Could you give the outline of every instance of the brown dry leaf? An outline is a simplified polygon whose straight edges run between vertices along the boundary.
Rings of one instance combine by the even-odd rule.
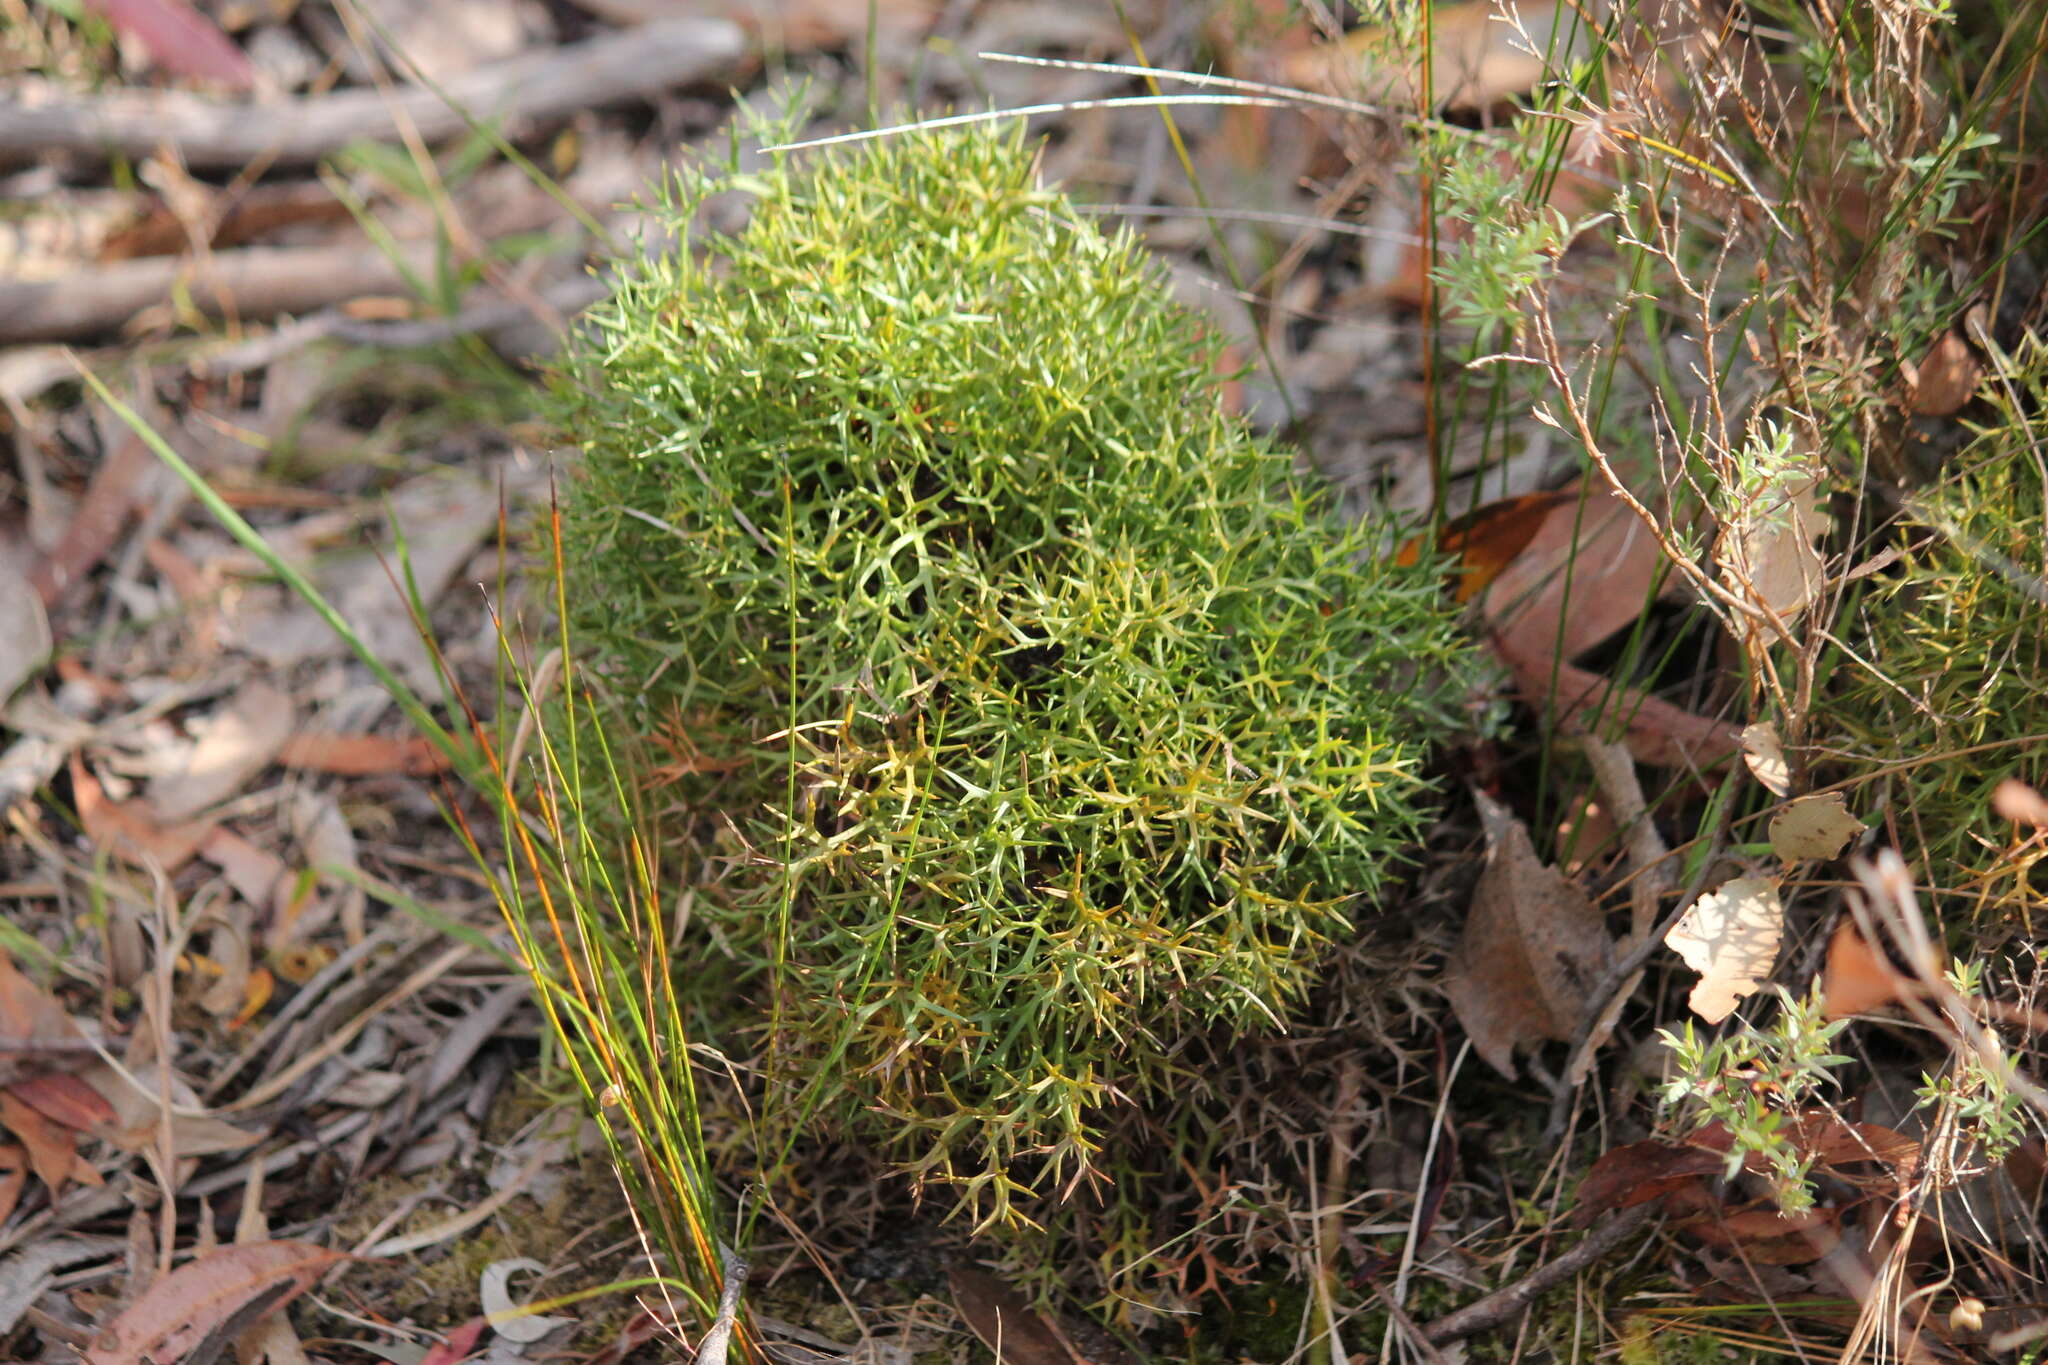
[[[1499,573],[1481,599],[1481,609],[1495,636],[1518,654],[1552,655],[1567,662],[1634,624],[1656,593],[1664,555],[1652,534],[1626,502],[1601,482],[1579,497],[1579,484],[1569,488],[1514,560]]]
[[[426,776],[447,770],[449,764],[445,755],[424,737],[309,732],[291,736],[280,749],[275,761],[288,768],[311,770],[341,776],[365,776],[391,774]]]
[[[0,583],[0,703],[4,703],[49,660],[53,639],[44,603],[26,577],[13,572],[11,564],[0,568],[5,577]]]
[[[0,1090],[0,1128],[5,1128],[26,1151],[31,1168],[49,1190],[53,1200],[60,1194],[77,1161],[78,1131],[54,1122],[7,1090]]]
[[[1742,750],[1745,763],[1759,782],[1774,795],[1782,798],[1789,794],[1791,777],[1789,765],[1776,726],[1768,722],[1758,722],[1745,727],[1741,733]]]
[[[1797,798],[1771,818],[1768,828],[1768,836],[1774,852],[1788,863],[1807,859],[1825,861],[1838,857],[1849,842],[1866,829],[1864,823],[1848,811],[1844,795],[1838,792]]]
[[[1444,969],[1443,990],[1480,1055],[1502,1075],[1515,1078],[1514,1048],[1543,1039],[1567,1041],[1574,1037],[1590,993],[1610,965],[1613,945],[1600,912],[1574,883],[1538,859],[1525,827],[1497,804],[1480,794],[1476,797],[1489,842],[1486,865],[1479,878],[1461,937]]]
[[[1543,53],[1553,51],[1552,63],[1568,65],[1582,55],[1588,30],[1583,23],[1574,23],[1575,11],[1552,0],[1463,0],[1433,5],[1430,55],[1432,89],[1439,106],[1462,110],[1483,110],[1530,89],[1544,78],[1547,66]],[[1324,93],[1409,108],[1416,102],[1418,73],[1381,28],[1360,28],[1336,40],[1282,59],[1281,81]]]
[[[2048,829],[2048,799],[2032,787],[2015,779],[2008,778],[2001,781],[1992,793],[1991,802],[1994,812],[2006,819],[2038,828]]]
[[[1815,1208],[1794,1215],[1770,1208],[1746,1210],[1703,1219],[1686,1225],[1686,1231],[1706,1244],[1736,1250],[1749,1260],[1762,1265],[1800,1265],[1825,1257],[1841,1239],[1840,1209]]]
[[[282,859],[252,843],[226,826],[212,831],[198,849],[198,855],[221,870],[238,895],[252,907],[268,913],[273,907],[275,894],[280,884],[289,876],[289,869]]]
[[[1739,746],[1739,732],[1733,725],[1703,717],[1570,664],[1559,663],[1546,651],[1523,652],[1497,635],[1488,639],[1495,653],[1513,675],[1517,688],[1532,707],[1550,710],[1553,725],[1567,729],[1575,725],[1593,731],[1620,717],[1624,726],[1623,740],[1632,756],[1640,763],[1661,767],[1706,770],[1731,758]]]
[[[955,1265],[947,1273],[957,1310],[976,1336],[996,1354],[999,1365],[1090,1365],[1086,1358],[1077,1351],[1058,1327],[1031,1309],[1021,1294],[993,1275],[971,1267]]]
[[[1601,1213],[1626,1208],[1660,1198],[1673,1190],[1724,1169],[1725,1161],[1715,1153],[1690,1145],[1673,1145],[1652,1140],[1630,1144],[1605,1152],[1590,1169],[1578,1187],[1573,1222],[1583,1227]]]
[[[94,842],[130,862],[145,866],[152,865],[171,875],[188,863],[215,828],[211,822],[198,820],[165,825],[143,800],[108,801],[98,780],[90,774],[76,754],[70,760],[74,804],[87,836]]]
[[[383,506],[405,542],[412,582],[430,607],[499,522],[501,472],[509,495],[515,482],[532,476],[506,464],[475,474],[439,470],[416,476],[393,491]],[[315,587],[338,609],[370,651],[387,661],[416,688],[432,691],[439,686],[435,665],[417,629],[402,583],[407,579],[396,550],[397,537],[388,528],[379,549],[326,554],[312,572]],[[344,646],[323,617],[304,603],[279,591],[274,595],[248,594],[232,625],[241,645],[275,669],[339,653]]]
[[[1725,587],[1740,598],[1773,614],[1788,633],[1826,584],[1826,563],[1818,547],[1831,522],[1820,501],[1818,477],[1809,477],[1756,495],[1724,522],[1715,544],[1714,559]],[[1746,620],[1748,630],[1769,640],[1783,634],[1774,625]]]
[[[62,538],[32,573],[31,582],[46,608],[55,606],[79,585],[113,545],[144,494],[146,479],[154,467],[154,457],[141,441],[123,428],[113,439],[113,452],[102,461]]]
[[[309,1289],[345,1255],[309,1243],[293,1241],[270,1241],[222,1246],[156,1280],[139,1300],[122,1312],[95,1337],[84,1358],[88,1365],[172,1365],[205,1344],[228,1342]]]
[[[149,802],[158,819],[166,824],[184,821],[240,792],[255,775],[269,765],[291,735],[297,717],[291,699],[270,683],[258,680],[240,688],[231,702],[209,719],[194,740],[180,769],[151,783]]]
[[[1830,1019],[1868,1013],[1914,997],[1920,990],[1912,978],[1898,969],[1881,950],[1869,943],[1852,918],[1845,916],[1838,924],[1829,942],[1821,980],[1825,1016]]]
[[[20,971],[10,956],[0,951],[0,1085],[12,1084],[53,1064],[62,1065],[77,1062],[90,1053],[84,1042],[86,1035],[59,1002]]]
[[[11,1216],[25,1187],[28,1173],[28,1155],[18,1144],[0,1143],[0,1224],[4,1224]]]
[[[1560,505],[1576,500],[1570,489],[1534,493],[1497,500],[1447,522],[1438,535],[1438,552],[1454,559],[1459,575],[1453,598],[1461,604],[1480,594],[1522,553]],[[1394,561],[1407,567],[1418,562],[1422,537],[1417,535],[1399,547]]]
[[[1666,941],[1692,969],[1702,974],[1689,996],[1690,1007],[1708,1023],[1718,1023],[1766,980],[1775,962],[1783,936],[1785,913],[1774,879],[1747,877],[1734,879],[1695,901],[1668,934]]]
[[[1918,416],[1943,417],[1956,413],[1970,401],[1983,375],[1983,366],[1963,337],[1952,329],[1940,334],[1908,376],[1908,410]]]
[[[201,1100],[184,1081],[172,1076],[168,1089],[172,1110],[166,1123],[161,1101],[162,1087],[156,1066],[139,1067],[130,1078],[117,1073],[111,1064],[103,1061],[80,1072],[78,1077],[98,1093],[114,1113],[111,1119],[91,1130],[93,1135],[129,1154],[157,1149],[164,1162],[245,1149],[262,1139],[264,1133],[245,1131],[212,1116],[190,1112],[203,1108]],[[171,1151],[160,1150],[167,1130]]]
[[[287,823],[299,843],[305,866],[314,871],[338,870],[344,873],[359,873],[356,838],[340,806],[331,794],[304,789],[296,792],[286,809]],[[351,944],[363,938],[366,895],[357,880],[322,875],[317,884],[332,893],[290,905],[278,918],[269,937],[273,954],[294,943],[304,941],[339,916]]]
[[[98,1091],[75,1075],[65,1072],[46,1072],[13,1083],[7,1090],[15,1098],[54,1122],[73,1129],[90,1131],[114,1118],[112,1109]]]

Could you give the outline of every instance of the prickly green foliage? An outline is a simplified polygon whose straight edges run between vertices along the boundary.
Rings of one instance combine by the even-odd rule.
[[[1321,948],[1386,880],[1426,808],[1420,758],[1455,723],[1468,660],[1426,574],[1385,566],[1220,405],[1213,347],[1128,235],[1108,239],[1035,181],[1014,136],[907,136],[734,177],[686,176],[670,205],[680,227],[710,194],[740,188],[753,198],[744,232],[642,260],[570,360],[558,413],[586,460],[565,512],[574,636],[606,661],[628,725],[688,736],[678,800],[737,829],[742,846],[694,912],[697,979],[751,989],[770,1017],[769,1074],[797,1092],[765,1107],[772,1125],[820,1113],[880,1140],[922,1176],[958,1183],[982,1213],[1015,1214],[1012,1197],[1098,1171],[1101,1108],[1186,1084],[1172,1058],[1189,1030],[1269,1027],[1312,982]]]
[[[1855,646],[1869,667],[1843,667],[1843,700],[1830,711],[1844,733],[1841,743],[1874,784],[1868,807],[1881,811],[1922,884],[1935,888],[1934,909],[1956,930],[2036,932],[2030,915],[2041,894],[2037,858],[2013,855],[2027,833],[1991,810],[1990,795],[2008,777],[2041,787],[2048,778],[2048,540],[2040,452],[2048,427],[2039,417],[2007,411],[1964,451],[1942,484],[1909,500],[1910,521],[1899,537],[1905,567],[1863,600]],[[2048,357],[2034,347],[2019,367],[2038,390],[2025,396],[2031,406],[2048,394]]]

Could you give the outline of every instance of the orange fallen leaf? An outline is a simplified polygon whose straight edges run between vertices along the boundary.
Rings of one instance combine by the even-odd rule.
[[[153,864],[168,875],[187,864],[214,829],[213,823],[202,820],[163,824],[142,800],[108,801],[98,780],[89,773],[76,754],[70,760],[74,804],[87,836],[96,844],[129,861],[143,865]]]
[[[1481,609],[1494,634],[1520,653],[1550,654],[1567,662],[1631,626],[1658,593],[1665,557],[1654,536],[1627,503],[1602,482],[1581,493],[1582,483],[1567,487],[1521,550],[1489,584],[1481,600]]]
[[[1969,402],[1983,376],[1983,367],[1966,341],[1955,330],[1944,330],[1932,343],[1908,377],[1908,410],[1918,416],[1941,417],[1954,414]]]
[[[76,1075],[65,1072],[47,1072],[12,1083],[7,1092],[53,1122],[78,1130],[89,1131],[114,1119],[114,1111],[97,1090]]]
[[[429,741],[419,736],[395,737],[378,735],[309,732],[291,736],[277,753],[277,761],[284,767],[317,771],[342,776],[363,776],[400,773],[411,776],[428,776],[448,769],[447,757]]]
[[[1481,1057],[1505,1076],[1515,1077],[1515,1048],[1544,1039],[1568,1041],[1574,1038],[1591,993],[1609,965],[1613,946],[1602,914],[1573,882],[1538,858],[1524,825],[1482,794],[1477,797],[1490,846],[1461,936],[1444,969],[1442,988]]]
[[[1560,663],[1545,649],[1519,648],[1496,634],[1488,638],[1494,653],[1511,672],[1518,690],[1532,707],[1550,712],[1553,724],[1563,729],[1578,725],[1590,730],[1621,720],[1624,741],[1634,759],[1652,766],[1707,770],[1731,758],[1740,744],[1736,726],[1701,716],[1568,663]]]
[[[221,1246],[157,1279],[148,1290],[96,1335],[84,1356],[87,1365],[172,1365],[205,1344],[227,1343],[313,1286],[346,1255],[300,1241],[270,1241]]]
[[[1869,943],[1852,918],[1844,916],[1831,936],[1821,977],[1824,1015],[1830,1019],[1869,1013],[1915,997],[1921,990],[1911,977],[1897,968],[1882,950]]]
[[[1569,490],[1552,490],[1502,499],[1482,506],[1446,523],[1438,535],[1438,551],[1454,560],[1459,574],[1453,597],[1461,604],[1483,592],[1516,557],[1520,556],[1557,506],[1576,495]],[[1423,537],[1418,535],[1405,542],[1396,553],[1395,562],[1404,567],[1418,562]]]
[[[13,1094],[11,1090],[0,1090],[0,1125],[9,1131],[27,1154],[30,1167],[51,1193],[52,1200],[60,1195],[77,1159],[78,1131],[54,1122]]]

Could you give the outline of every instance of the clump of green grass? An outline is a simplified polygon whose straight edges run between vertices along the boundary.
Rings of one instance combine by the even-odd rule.
[[[876,1142],[926,1183],[951,1183],[983,1219],[1030,1218],[1029,1205],[1104,1173],[1104,1112],[1201,1084],[1174,1060],[1193,1033],[1277,1028],[1314,980],[1322,950],[1397,865],[1429,807],[1422,755],[1458,724],[1470,663],[1429,571],[1391,567],[1222,405],[1214,344],[1169,295],[1131,236],[1106,237],[1036,179],[1017,135],[910,134],[755,172],[686,172],[667,203],[679,229],[711,195],[738,189],[753,199],[746,229],[626,263],[627,281],[566,360],[555,412],[585,461],[564,508],[570,634],[607,675],[614,727],[667,738],[679,759],[662,777],[670,837],[681,847],[715,829],[727,868],[699,893],[677,971],[721,1005],[759,1011],[770,1134],[819,1123]]]

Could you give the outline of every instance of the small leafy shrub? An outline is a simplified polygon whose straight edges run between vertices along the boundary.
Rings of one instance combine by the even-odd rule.
[[[682,973],[765,1023],[766,1125],[785,1134],[814,1118],[878,1141],[925,1181],[950,1182],[991,1220],[1101,1173],[1105,1109],[1199,1083],[1174,1060],[1192,1031],[1277,1027],[1314,979],[1322,948],[1385,881],[1428,809],[1420,757],[1459,721],[1470,661],[1427,571],[1386,565],[1220,403],[1215,348],[1128,234],[1108,238],[1035,180],[1017,136],[910,135],[736,174],[685,173],[666,204],[680,231],[711,195],[739,190],[753,201],[745,230],[629,262],[626,282],[574,349],[556,390],[559,421],[584,450],[583,473],[563,507],[571,633],[607,670],[619,724],[663,739],[678,760],[659,772],[681,846],[715,839],[722,870],[699,885]]]
[[[1939,485],[1911,496],[1899,541],[1903,568],[1864,598],[1855,648],[1867,665],[1843,664],[1841,702],[1831,709],[1854,767],[1868,773],[1889,830],[1923,883],[1936,889],[1933,906],[1952,928],[2035,935],[2032,909],[2048,891],[2039,862],[2019,849],[2026,833],[1991,810],[1991,793],[2008,777],[2041,787],[2048,772],[2048,610],[2048,540],[2039,446],[2048,427],[2037,414],[2048,393],[2048,354],[2031,345],[2019,368],[2035,390],[2023,399],[2033,411],[2005,412],[1964,450]]]

